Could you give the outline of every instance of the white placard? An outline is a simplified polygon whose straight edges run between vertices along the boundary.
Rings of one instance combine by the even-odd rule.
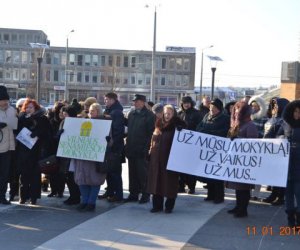
[[[38,137],[31,138],[31,136],[30,136],[32,132],[28,129],[25,126],[19,133],[16,138],[18,140],[23,144],[30,149],[32,149],[32,148],[35,144],[38,139]]]
[[[260,184],[284,187],[286,186],[289,160],[289,142],[285,139],[236,139],[232,141],[230,139],[187,130],[183,130],[175,133],[168,163],[167,169],[179,172],[215,179],[244,183],[255,184]]]
[[[57,155],[58,156],[69,158],[87,160],[94,161],[103,162],[107,144],[105,137],[109,135],[111,124],[111,120],[88,119],[78,118],[71,118],[69,117],[65,119],[64,126],[64,131],[60,139],[58,148]]]

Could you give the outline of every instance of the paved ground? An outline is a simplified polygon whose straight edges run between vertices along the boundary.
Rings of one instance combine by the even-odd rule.
[[[32,249],[47,250],[74,249],[78,250],[93,249],[218,249],[222,250],[241,249],[285,249],[294,250],[299,249],[300,243],[300,235],[286,228],[286,220],[283,207],[275,207],[258,202],[251,202],[249,209],[249,217],[237,219],[225,212],[234,206],[234,196],[232,190],[227,190],[225,203],[216,205],[203,200],[206,191],[199,182],[197,186],[196,195],[180,194],[176,202],[175,208],[172,214],[159,213],[155,214],[150,213],[151,203],[141,205],[137,203],[113,204],[103,200],[98,201],[96,212],[92,213],[80,213],[76,211],[76,206],[69,207],[62,204],[63,199],[46,197],[47,193],[43,193],[43,197],[36,206],[22,205],[15,204],[11,206],[0,205],[0,249],[23,250]],[[128,188],[126,166],[124,168],[124,188]],[[267,196],[268,192],[262,192],[262,196]]]

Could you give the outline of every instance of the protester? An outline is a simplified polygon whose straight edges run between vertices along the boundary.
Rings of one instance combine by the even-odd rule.
[[[284,133],[285,137],[289,139],[290,145],[290,155],[288,175],[286,190],[285,195],[285,205],[287,216],[288,222],[288,226],[293,227],[295,226],[300,227],[300,164],[300,100],[295,100],[288,104],[283,114],[283,118],[288,125],[287,127],[282,126]],[[297,205],[295,205],[295,198],[296,202]]]
[[[134,104],[134,109],[130,111],[126,120],[128,131],[126,140],[125,153],[128,159],[129,177],[129,191],[130,193],[128,197],[125,201],[130,202],[138,201],[139,193],[143,193],[139,201],[140,205],[150,201],[149,195],[146,191],[147,177],[147,160],[152,134],[154,130],[155,124],[155,117],[153,113],[145,107],[146,98],[144,95],[136,94],[133,100]]]
[[[267,110],[267,106],[264,99],[259,96],[252,96],[248,102],[252,109],[251,119],[256,126],[256,127],[258,131],[258,138],[263,138],[264,132],[264,126],[268,119],[266,114]],[[255,185],[255,187],[252,193],[252,197],[251,199],[256,201],[260,201],[261,199],[259,198],[260,194],[261,185]]]
[[[210,106],[210,110],[208,114],[206,114],[202,121],[199,124],[195,130],[199,132],[217,136],[226,137],[230,126],[230,117],[223,112],[223,104],[220,99],[216,98],[211,102]],[[216,204],[224,202],[224,181],[220,180],[216,180],[207,178],[202,178],[199,180],[207,182],[207,197],[203,200],[208,201],[212,201]]]
[[[270,109],[269,113],[270,113],[272,117],[265,123],[264,130],[264,137],[262,138],[277,138],[281,135],[278,134],[279,130],[282,125],[283,121],[282,115],[284,110],[286,106],[289,102],[287,99],[283,98],[274,98],[270,100],[269,109]],[[263,202],[270,203],[273,205],[283,205],[284,203],[285,188],[281,187],[272,187],[272,191],[271,193],[267,198],[263,199]]]
[[[112,120],[110,136],[108,138],[108,144],[106,152],[108,158],[111,162],[109,171],[107,174],[107,184],[106,197],[109,202],[118,202],[123,201],[123,193],[122,170],[122,162],[125,162],[124,151],[124,141],[125,121],[123,113],[123,108],[118,99],[117,94],[113,92],[109,92],[104,96],[104,100],[106,107],[104,112],[104,116]]]
[[[20,198],[19,203],[24,204],[29,198],[31,204],[35,205],[37,200],[41,195],[41,174],[38,165],[38,161],[54,153],[50,124],[45,114],[45,110],[41,108],[39,104],[34,99],[27,99],[22,106],[21,112],[19,115],[19,119],[18,132],[25,128],[29,129],[31,138],[36,138],[37,141],[31,149],[24,145],[22,142],[18,141],[17,160],[17,165],[20,172]]]
[[[164,106],[160,103],[156,103],[154,106],[153,104],[152,111],[155,115],[156,116],[156,120],[161,119],[163,115],[163,108]]]
[[[182,120],[187,124],[187,129],[190,130],[195,131],[196,128],[203,118],[200,111],[195,109],[195,101],[189,96],[183,96],[181,100],[181,108],[179,112],[178,113],[178,117]],[[189,189],[188,192],[190,194],[194,194],[195,192],[195,188],[197,180],[197,177],[193,175],[180,173],[179,178],[179,192],[185,192],[185,185],[187,185]]]
[[[157,120],[155,125],[155,129],[152,138],[151,142],[150,155],[150,160],[148,172],[148,182],[147,189],[150,194],[152,194],[152,208],[150,211],[153,213],[162,211],[163,207],[164,197],[166,197],[165,208],[165,213],[171,213],[174,207],[177,194],[178,186],[178,173],[166,169],[174,134],[176,128],[181,129],[187,125],[180,119],[176,116],[176,112],[175,108],[171,105],[165,105],[163,111],[163,117]]]
[[[230,117],[231,115],[232,110],[236,102],[237,101],[232,101],[227,103],[226,104],[224,110],[226,114]]]
[[[80,203],[80,191],[78,186],[75,182],[74,177],[74,171],[70,169],[70,160],[71,159],[67,158],[58,157],[57,159],[57,163],[59,167],[59,173],[65,176],[65,181],[67,185],[69,192],[70,195],[68,199],[66,199],[63,203],[66,205],[75,205]],[[57,146],[61,135],[64,131],[64,123],[66,118],[69,117],[73,117],[73,118],[77,117],[77,113],[76,108],[75,110],[73,106],[65,106],[61,109],[62,117],[61,115],[62,120],[59,126],[59,129],[56,136],[57,144]]]
[[[9,175],[11,164],[11,159],[12,153],[15,149],[15,141],[14,137],[13,130],[14,129],[13,124],[9,124],[11,120],[15,120],[15,125],[17,125],[16,112],[14,108],[9,105],[9,96],[7,90],[5,86],[0,86],[0,204],[7,205],[11,204],[6,198],[7,185],[9,180]]]
[[[64,106],[65,105],[61,102],[56,102],[53,107],[53,111],[48,113],[48,118],[51,126],[54,143],[55,151],[56,152],[58,147],[59,139],[57,136],[59,130],[60,124],[64,118],[62,110]],[[49,197],[55,197],[62,198],[63,196],[65,185],[65,175],[60,171],[58,171],[58,172],[50,174],[49,177],[51,192],[48,196]]]
[[[96,166],[96,162],[94,161],[72,159],[73,166],[75,171],[74,172],[74,178],[76,183],[79,187],[81,195],[81,202],[77,209],[81,212],[88,211],[94,211],[96,207],[96,202],[99,191],[101,185],[105,182],[106,174],[98,172]],[[103,114],[101,105],[97,103],[93,103],[89,108],[89,118],[94,119],[99,119]]]
[[[228,135],[232,140],[236,138],[258,138],[258,132],[256,127],[254,123],[252,122],[250,117],[252,112],[251,107],[246,103],[242,101],[238,101],[234,106],[231,117],[231,126]],[[235,182],[227,182],[226,185],[228,188],[235,189],[236,199],[236,204],[234,208],[228,211],[228,213],[233,214],[236,218],[246,217],[249,215],[247,210],[250,198],[250,191],[253,187],[253,185]]]

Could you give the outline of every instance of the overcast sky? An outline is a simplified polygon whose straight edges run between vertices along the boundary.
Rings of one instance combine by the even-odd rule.
[[[299,59],[300,28],[300,0],[162,0],[158,1],[130,0],[86,0],[82,1],[60,0],[43,1],[37,0],[7,0],[1,2],[0,24],[2,28],[14,28],[43,30],[47,34],[52,46],[65,46],[67,36],[70,30],[75,30],[69,37],[69,47],[147,50],[151,52],[153,41],[153,30],[154,8],[157,7],[157,50],[164,51],[166,46],[178,46],[195,47],[197,52],[196,75],[196,86],[199,85],[201,49],[214,44],[213,48],[205,50],[206,55],[220,56],[224,61],[217,64],[216,79],[216,86],[267,86],[280,83],[281,61],[295,61]],[[204,65],[203,85],[208,87],[211,83],[210,60],[205,55]],[[150,8],[144,8],[147,3]]]

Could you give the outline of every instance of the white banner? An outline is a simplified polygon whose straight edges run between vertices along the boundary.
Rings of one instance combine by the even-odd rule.
[[[107,144],[105,137],[109,135],[111,124],[111,120],[88,119],[78,118],[73,118],[67,117],[64,123],[64,131],[60,139],[58,148],[57,155],[58,156],[69,158],[87,160],[94,161],[103,162],[106,148]]]
[[[25,126],[19,133],[16,138],[19,141],[27,147],[27,148],[32,149],[32,148],[35,144],[38,139],[38,137],[31,138],[31,136],[30,136],[32,132],[28,129]]]
[[[175,171],[209,178],[242,183],[257,184],[286,187],[289,157],[289,142],[285,139],[238,139],[230,140],[230,139],[187,130],[183,130],[175,133],[171,150],[168,162],[167,169]]]

